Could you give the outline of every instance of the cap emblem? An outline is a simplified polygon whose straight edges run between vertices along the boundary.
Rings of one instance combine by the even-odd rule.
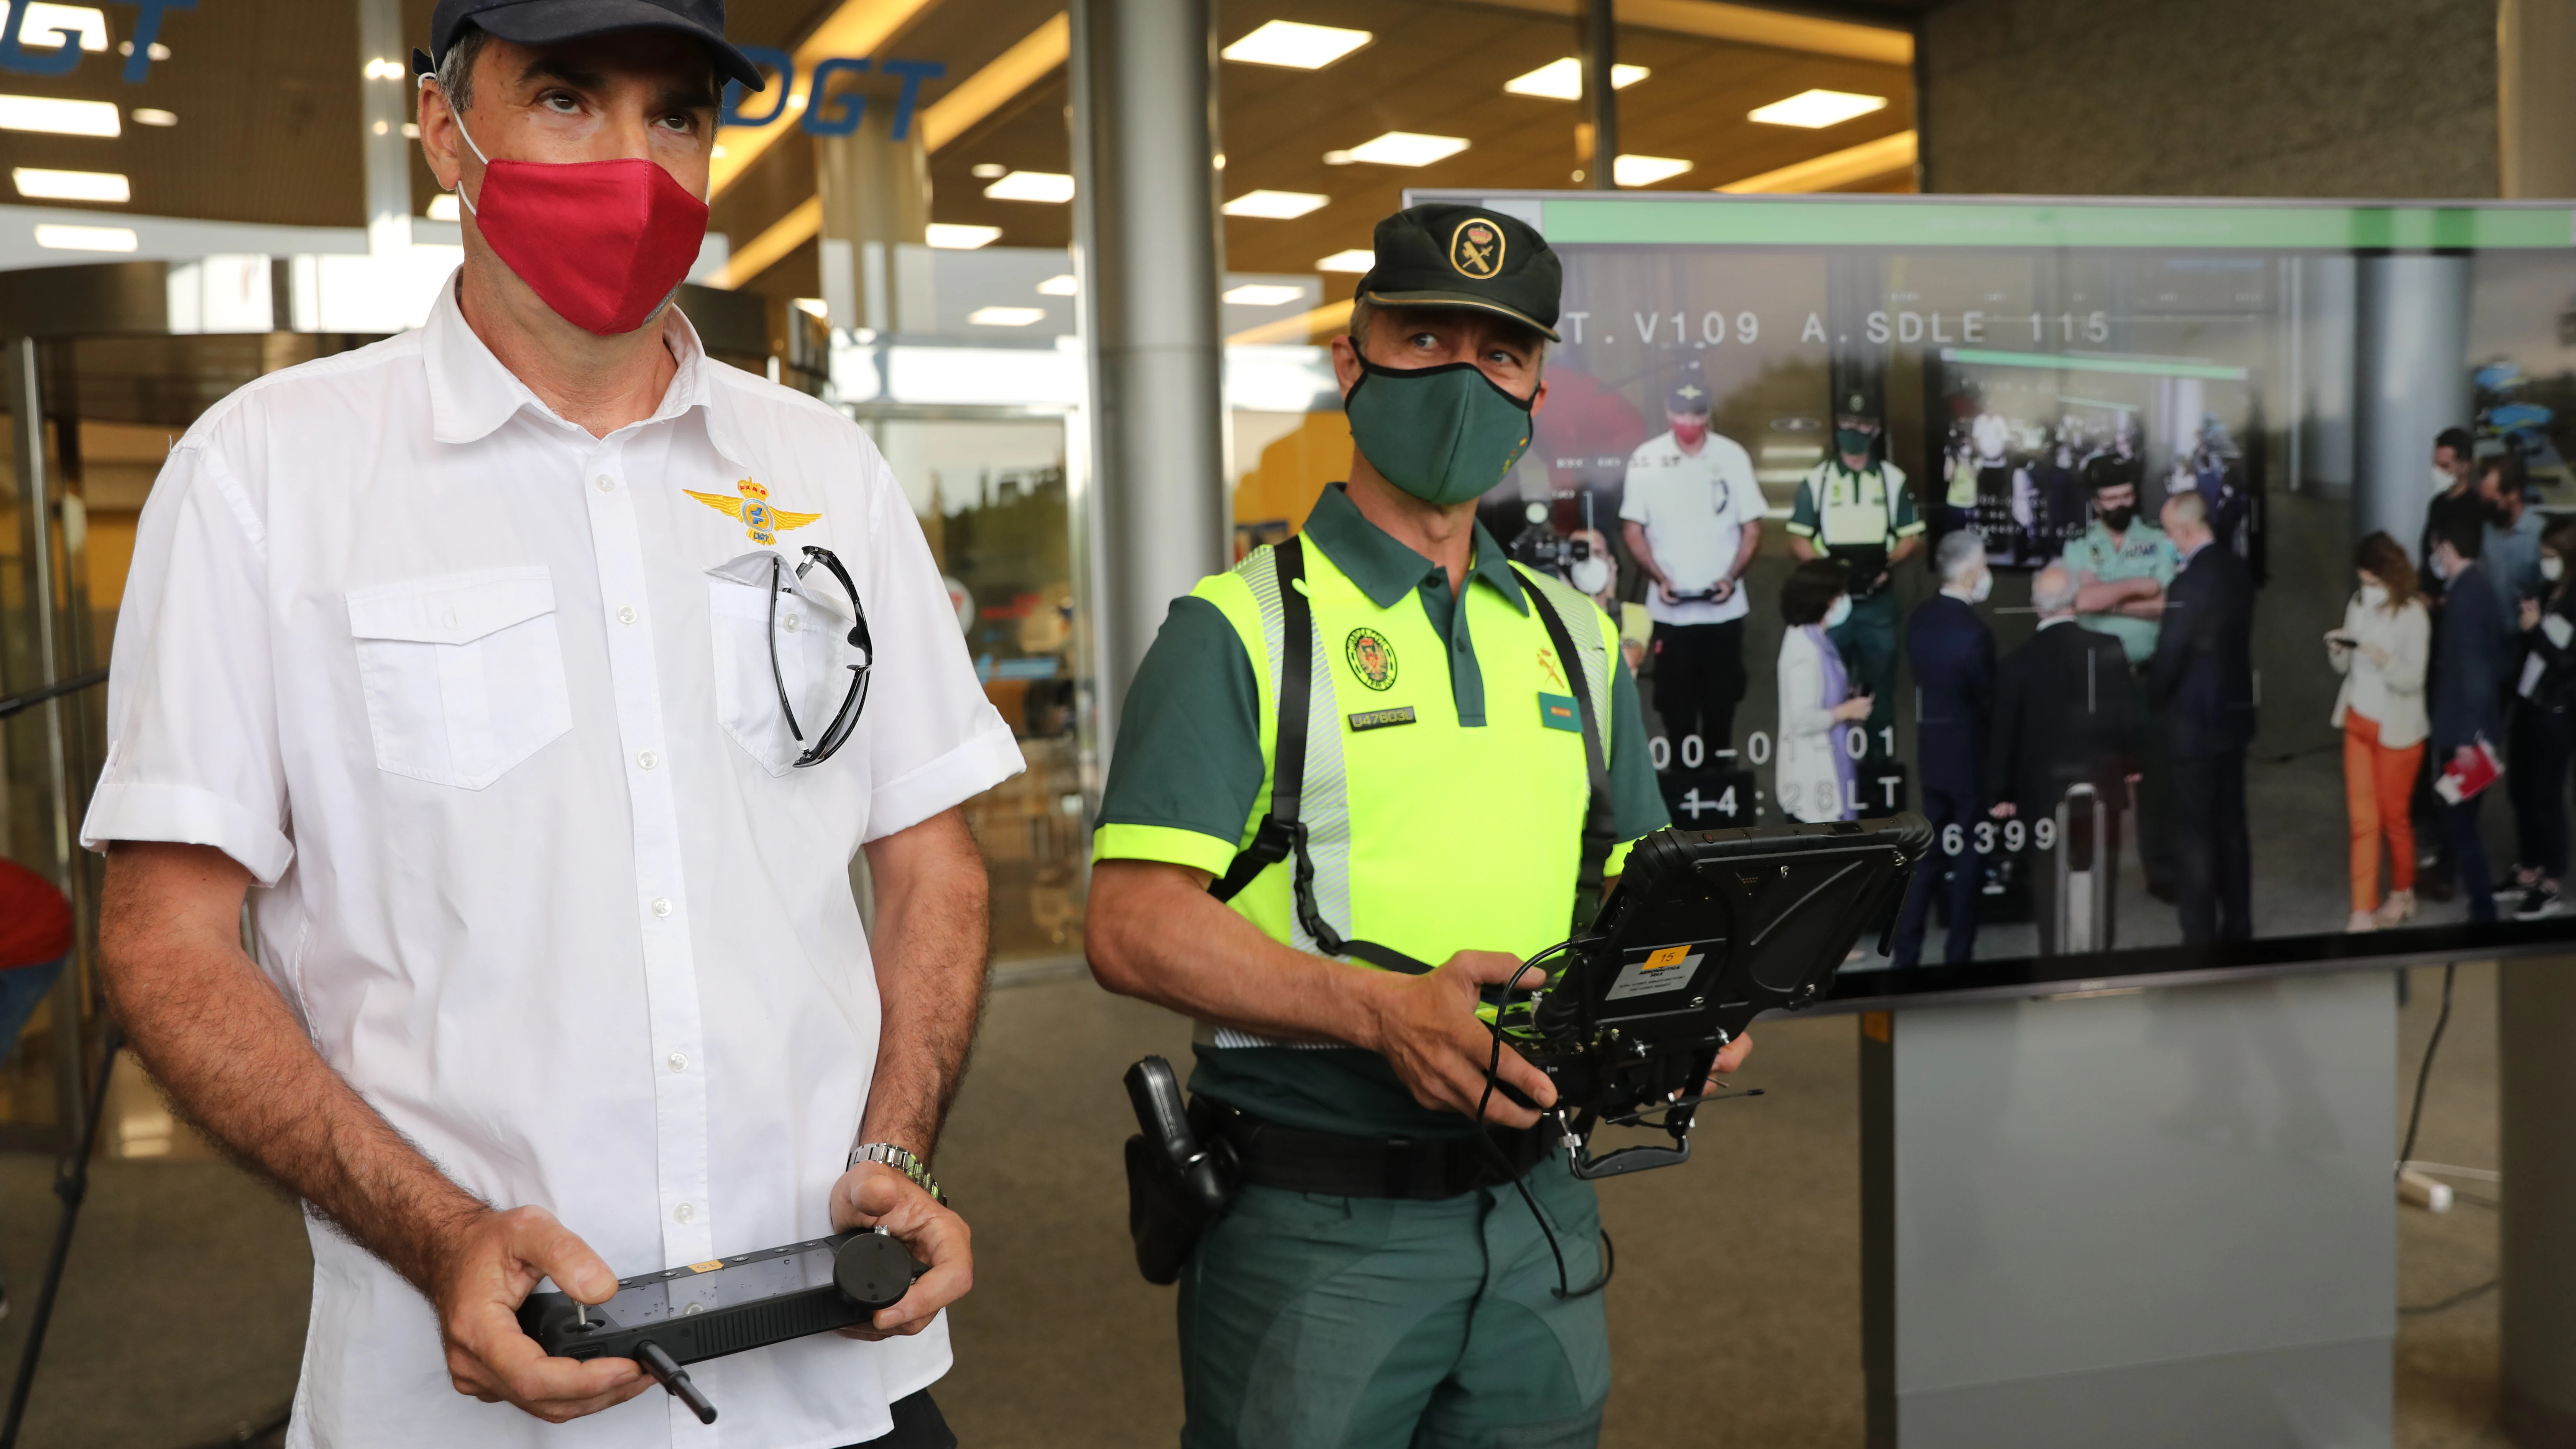
[[[1502,270],[1505,250],[1505,240],[1498,225],[1485,218],[1469,218],[1454,230],[1449,249],[1449,260],[1455,271],[1472,280],[1491,280]]]

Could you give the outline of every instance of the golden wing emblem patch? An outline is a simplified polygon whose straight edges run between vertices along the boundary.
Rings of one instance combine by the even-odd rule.
[[[777,509],[769,503],[769,488],[750,479],[742,479],[735,485],[739,496],[734,497],[683,490],[690,497],[743,523],[750,540],[763,546],[775,544],[777,533],[806,526],[821,518],[820,512],[799,512]]]

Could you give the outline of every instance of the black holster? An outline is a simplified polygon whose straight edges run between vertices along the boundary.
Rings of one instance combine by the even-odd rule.
[[[1173,1284],[1202,1232],[1230,1204],[1239,1186],[1231,1148],[1217,1136],[1207,1103],[1185,1101],[1168,1061],[1152,1055],[1131,1066],[1124,1079],[1142,1131],[1125,1142],[1125,1161],[1129,1191],[1129,1224],[1140,1271],[1149,1283]]]

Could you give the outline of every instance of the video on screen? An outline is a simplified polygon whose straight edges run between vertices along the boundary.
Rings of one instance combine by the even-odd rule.
[[[1938,839],[1888,962],[1896,968],[2347,933],[2355,950],[2392,949],[2377,933],[2576,916],[2569,855],[2569,771],[2576,754],[2576,496],[2563,458],[2576,405],[2576,251],[2484,252],[2356,281],[2357,257],[2325,252],[1566,244],[1566,314],[1531,452],[1479,511],[1518,559],[1557,572],[1609,609],[1647,704],[1652,752],[1676,826],[1926,813]],[[2467,334],[2459,355],[2413,356],[2395,377],[2360,353],[2355,299],[2375,286],[2444,289]],[[2370,411],[2391,389],[2411,398],[2410,432]]]

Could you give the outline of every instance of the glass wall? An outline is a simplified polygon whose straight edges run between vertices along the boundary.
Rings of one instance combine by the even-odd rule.
[[[1029,766],[1025,773],[970,801],[965,810],[991,871],[994,955],[1003,964],[1079,955],[1087,843],[1083,757],[1065,419],[1005,409],[860,410],[860,418],[900,478],[947,584],[969,652],[988,697],[1012,727]]]

